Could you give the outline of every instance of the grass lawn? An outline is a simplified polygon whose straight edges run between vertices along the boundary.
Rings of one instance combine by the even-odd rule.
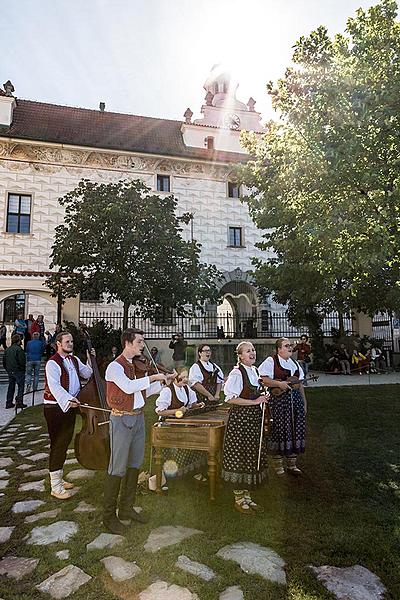
[[[307,392],[309,405],[307,453],[299,460],[305,477],[278,479],[271,474],[270,481],[256,496],[266,509],[262,516],[248,517],[234,511],[229,493],[221,487],[216,503],[209,503],[207,485],[199,489],[190,478],[170,482],[168,495],[161,498],[151,493],[138,498],[152,518],[148,525],[132,525],[125,543],[112,549],[86,553],[86,545],[101,532],[102,472],[82,485],[81,491],[68,502],[58,501],[43,493],[16,491],[19,483],[29,480],[15,466],[26,461],[12,450],[3,449],[0,455],[15,458],[14,466],[8,467],[12,479],[0,500],[1,526],[16,525],[10,541],[0,546],[0,554],[41,558],[36,572],[18,582],[0,576],[0,599],[13,600],[44,598],[34,586],[69,563],[80,567],[94,578],[75,593],[73,599],[98,600],[120,598],[134,600],[139,592],[158,579],[190,588],[202,600],[218,600],[219,593],[229,586],[240,585],[246,600],[326,600],[334,598],[317,581],[307,568],[308,564],[344,566],[363,565],[378,575],[388,590],[388,599],[400,599],[400,416],[399,385],[315,388]],[[23,515],[12,515],[12,503],[25,498],[40,498],[48,501],[39,511],[62,507],[59,519],[76,521],[80,527],[78,535],[68,543],[37,547],[24,545],[24,538],[34,526],[50,524],[48,520],[25,525]],[[288,587],[270,583],[257,576],[244,574],[236,563],[224,561],[215,555],[219,548],[235,541],[251,541],[272,548],[287,562]],[[144,553],[143,546],[151,529],[168,523],[201,529],[204,533],[153,554]],[[113,583],[99,560],[108,555],[116,555],[137,563],[143,572],[127,583]],[[218,579],[207,583],[178,569],[174,565],[180,553],[208,565],[219,575]],[[46,430],[41,407],[25,411],[17,417],[17,422],[43,424],[43,430],[29,433],[20,447],[27,447],[25,440],[33,440]],[[82,499],[99,507],[95,513],[76,514],[71,511]],[[54,554],[65,547],[70,548],[70,561],[60,561]],[[147,413],[148,426],[155,421],[153,409],[149,405]],[[47,461],[40,461],[34,469],[45,468]],[[42,451],[42,444],[32,446],[36,452]],[[147,447],[146,464],[150,460]]]

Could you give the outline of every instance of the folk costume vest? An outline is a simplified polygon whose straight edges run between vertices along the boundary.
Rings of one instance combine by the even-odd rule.
[[[217,366],[213,362],[209,361],[213,367],[213,371],[207,371],[199,359],[196,364],[199,366],[201,373],[203,377],[201,384],[205,389],[213,395],[215,395],[217,387],[217,381],[219,370]],[[201,401],[207,400],[207,398],[195,389],[198,400]]]
[[[292,359],[296,366],[296,370],[292,375],[290,370],[285,368],[281,365],[277,354],[273,355],[274,365],[274,375],[273,379],[281,381],[286,381],[289,377],[294,376],[299,378],[300,374],[299,367],[298,363]]]
[[[114,408],[121,411],[132,411],[134,406],[134,394],[128,394],[123,392],[114,382],[108,381],[106,383],[106,397],[107,403],[110,408]],[[146,376],[146,372],[140,371],[136,372],[135,366],[131,363],[121,354],[115,361],[123,367],[125,375],[131,380]],[[146,400],[146,394],[145,390],[141,390],[144,400]]]
[[[61,370],[60,384],[67,392],[69,389],[69,374],[67,370],[64,365],[64,361],[58,352],[49,358],[49,361],[53,360],[57,363]],[[46,371],[45,373],[45,379],[44,400],[53,402],[57,403],[57,401],[52,394],[49,388],[47,378]],[[75,356],[71,356],[70,360],[71,360],[78,375],[78,379],[80,380],[79,371],[79,366],[77,358]]]
[[[173,383],[172,383],[168,386],[171,391],[171,402],[168,408],[168,409],[177,410],[184,406],[186,406],[189,402],[189,390],[187,385],[184,385],[183,387],[185,391],[187,398],[187,402],[186,404],[178,399],[175,388]]]
[[[240,392],[240,397],[246,399],[252,400],[256,400],[260,396],[263,394],[262,390],[260,386],[256,386],[251,383],[246,369],[242,364],[239,364],[238,367],[242,375],[243,384],[243,388],[241,394]],[[256,368],[257,376],[259,371]]]

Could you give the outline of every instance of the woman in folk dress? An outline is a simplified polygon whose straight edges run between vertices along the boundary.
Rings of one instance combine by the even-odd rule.
[[[226,402],[231,406],[227,423],[223,449],[222,472],[222,479],[232,484],[234,497],[234,508],[241,513],[251,515],[263,511],[262,507],[253,501],[249,490],[258,487],[267,476],[267,458],[266,445],[264,436],[261,445],[261,455],[259,469],[258,462],[261,432],[263,428],[262,413],[262,404],[268,401],[269,394],[260,387],[258,371],[254,365],[256,358],[256,350],[251,342],[244,341],[237,346],[236,351],[238,358],[238,363],[229,375],[224,388]]]
[[[204,408],[204,403],[198,403],[196,394],[188,385],[188,369],[185,367],[178,367],[176,379],[168,386],[163,387],[158,398],[157,397],[155,412],[161,417],[175,417],[178,410],[183,416],[189,409],[196,408]],[[163,450],[164,463],[163,468],[166,477],[180,477],[189,472],[197,471],[201,466],[207,462],[206,454],[200,451],[185,449],[172,448]],[[201,474],[195,476],[201,483],[207,479]]]

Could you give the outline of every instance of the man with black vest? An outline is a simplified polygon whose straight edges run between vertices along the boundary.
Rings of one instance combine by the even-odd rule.
[[[144,457],[145,433],[144,407],[147,396],[160,392],[162,382],[168,384],[176,377],[176,371],[168,376],[158,373],[149,376],[141,360],[145,344],[142,330],[126,329],[121,337],[122,354],[108,365],[105,375],[107,387],[107,403],[111,409],[110,424],[110,461],[105,482],[103,524],[108,531],[115,534],[125,534],[126,528],[121,521],[135,520],[141,522],[147,521],[143,515],[133,509],[139,472]],[[120,490],[118,519],[116,513]]]
[[[73,484],[63,481],[63,469],[68,447],[73,437],[76,413],[79,403],[77,396],[80,392],[82,379],[89,379],[93,373],[91,367],[81,362],[79,358],[73,356],[73,339],[71,334],[65,331],[56,336],[57,351],[46,363],[45,375],[44,412],[50,438],[50,448],[49,467],[51,487],[51,495],[59,499],[67,499],[72,495],[67,490],[72,488]]]

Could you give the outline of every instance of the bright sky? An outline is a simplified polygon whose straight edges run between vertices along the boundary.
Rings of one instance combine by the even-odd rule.
[[[21,0],[10,1],[0,0],[0,83],[11,78],[19,98],[97,109],[100,101],[106,102],[106,110],[181,120],[186,107],[190,107],[197,118],[205,93],[202,87],[214,63],[222,63],[230,68],[239,85],[237,97],[245,103],[251,95],[257,100],[256,108],[267,120],[272,114],[265,88],[266,82],[279,78],[290,63],[293,43],[302,35],[306,35],[323,23],[331,34],[344,31],[347,19],[360,7],[367,8],[378,1],[358,0]]]

